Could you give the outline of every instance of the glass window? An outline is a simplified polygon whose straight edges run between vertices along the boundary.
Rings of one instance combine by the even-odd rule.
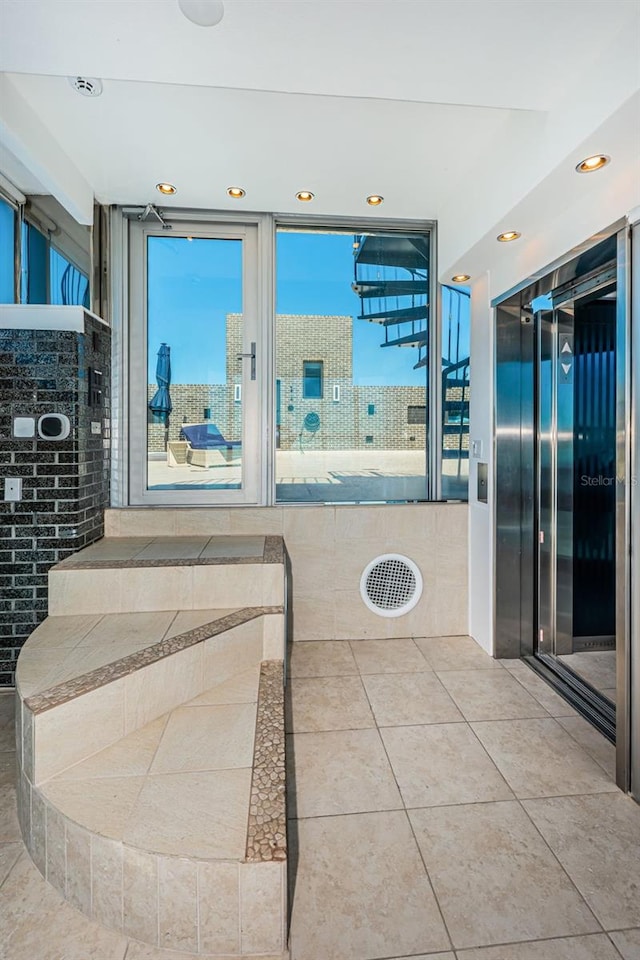
[[[466,288],[453,288],[444,286],[442,290],[442,410],[443,414],[442,433],[442,495],[444,499],[468,499],[469,451],[470,348],[470,294]]]
[[[7,203],[0,199],[0,303],[15,303],[15,226],[16,218],[14,209]]]
[[[407,422],[410,424],[426,424],[426,417],[427,409],[425,404],[420,406],[409,406],[407,412]]]
[[[243,240],[177,236],[173,234],[147,237],[147,486],[149,490],[186,490],[193,489],[238,490],[242,487],[243,472],[241,380],[244,369],[237,359],[243,345]]]
[[[425,234],[283,228],[278,230],[276,272],[276,371],[277,385],[276,494],[278,502],[398,502],[427,498],[426,413],[409,424],[408,408],[427,409],[427,349],[429,330],[429,236]]]
[[[48,303],[48,250],[49,246],[47,238],[30,223],[23,222],[21,242],[22,252],[21,275],[21,303],[44,304]]]
[[[57,250],[51,246],[50,251],[50,303],[65,305],[79,305],[89,308],[89,284],[87,276],[82,272]]]
[[[303,361],[303,397],[306,399],[322,399],[323,395],[323,361]]]

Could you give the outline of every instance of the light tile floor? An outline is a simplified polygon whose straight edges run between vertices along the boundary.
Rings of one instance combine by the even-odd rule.
[[[640,807],[614,787],[614,749],[523,663],[492,661],[469,637],[369,641],[312,641],[293,644],[288,699],[289,832],[293,899],[291,939],[292,960],[618,960],[640,960]]]
[[[293,892],[291,960],[640,960],[640,808],[612,785],[613,749],[523,664],[491,662],[468,637],[415,641],[297,642],[292,652],[288,718],[291,868]],[[85,919],[44,882],[24,852],[15,815],[13,697],[0,694],[0,957],[4,960],[184,960],[193,955],[158,950],[121,937]],[[405,673],[389,673],[392,647],[401,655]]]

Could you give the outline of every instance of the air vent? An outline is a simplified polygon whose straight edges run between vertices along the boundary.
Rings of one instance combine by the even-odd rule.
[[[416,564],[405,556],[394,554],[388,554],[377,557],[369,563],[362,573],[360,584],[361,596],[368,609],[380,616],[389,618],[402,616],[410,611],[418,602],[422,593],[423,583],[421,574]]]
[[[96,97],[100,96],[103,90],[103,85],[100,79],[89,77],[75,76],[77,77],[69,77],[69,83],[82,95],[88,97]]]

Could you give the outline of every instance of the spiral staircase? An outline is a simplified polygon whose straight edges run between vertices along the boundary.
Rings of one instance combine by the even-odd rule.
[[[354,237],[354,281],[351,287],[360,298],[361,310],[357,319],[380,324],[384,332],[381,348],[409,348],[417,350],[417,358],[413,364],[414,371],[426,366],[429,359],[429,241],[427,236],[385,235],[359,235]],[[469,295],[465,290],[444,286],[443,291],[443,324],[441,369],[442,383],[442,456],[444,460],[457,460],[457,469],[454,475],[445,472],[443,479],[443,496],[455,497],[460,491],[461,468],[469,453],[469,372],[468,335],[465,331],[465,300]]]

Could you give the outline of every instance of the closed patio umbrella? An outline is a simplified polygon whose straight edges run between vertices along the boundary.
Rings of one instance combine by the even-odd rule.
[[[169,424],[169,416],[172,410],[172,403],[169,390],[171,379],[170,348],[166,343],[162,343],[157,354],[156,379],[158,389],[148,404],[149,408],[158,419],[165,424],[165,448],[168,442]]]

